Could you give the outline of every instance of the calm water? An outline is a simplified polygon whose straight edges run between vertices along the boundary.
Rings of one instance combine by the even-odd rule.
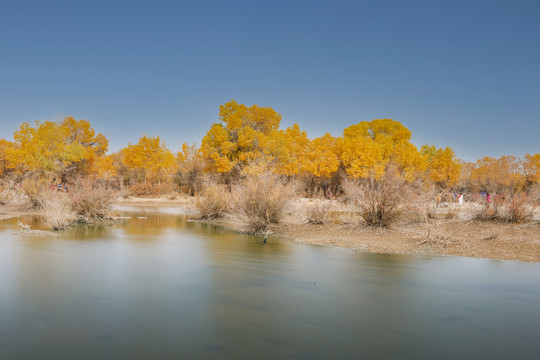
[[[533,264],[448,257],[383,256],[294,244],[287,239],[271,238],[266,245],[257,237],[234,234],[212,226],[189,222],[169,208],[160,212],[139,210],[123,213],[133,219],[110,227],[70,229],[53,238],[23,238],[14,234],[18,219],[0,221],[0,359],[378,359],[457,359],[534,359],[540,352],[540,264]]]

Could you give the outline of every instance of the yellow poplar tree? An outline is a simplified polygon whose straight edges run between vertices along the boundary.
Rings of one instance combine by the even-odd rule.
[[[339,138],[332,137],[328,132],[326,134],[310,141],[308,150],[306,154],[303,166],[303,170],[308,173],[317,177],[329,178],[336,173],[340,166],[340,160],[341,142]]]
[[[456,157],[454,152],[451,148],[447,147],[445,149],[439,148],[438,150],[435,146],[427,144],[421,147],[422,152],[426,158],[428,163],[427,170],[427,177],[439,186],[443,188],[455,185],[460,178],[461,170],[461,165]]]
[[[85,158],[87,151],[83,145],[76,141],[71,141],[67,140],[70,134],[70,129],[54,122],[45,121],[45,122],[36,121],[34,127],[30,126],[27,122],[23,123],[20,127],[14,134],[14,139],[18,146],[10,152],[11,163],[15,165],[19,171],[25,172],[30,171],[42,171],[48,173],[55,173],[65,171],[68,166]]]
[[[301,131],[297,123],[287,129],[277,131],[272,133],[267,144],[266,152],[269,158],[273,159],[274,171],[278,174],[290,176],[297,175],[305,169],[306,165],[305,163],[310,144],[310,141],[305,131]]]
[[[418,149],[410,142],[411,132],[399,122],[389,119],[378,119],[371,121],[363,121],[344,130],[344,136],[346,144],[344,148],[345,153],[343,161],[351,176],[360,177],[373,173],[376,177],[382,175],[382,167],[390,163],[395,164],[401,176],[407,180],[413,180],[425,171],[427,164]],[[355,145],[366,151],[356,150]]]
[[[72,117],[66,117],[60,125],[68,129],[69,135],[65,140],[72,143],[78,143],[86,149],[86,153],[84,158],[80,163],[80,171],[87,173],[99,173],[105,171],[98,168],[99,165],[104,166],[109,160],[98,160],[99,158],[104,157],[108,149],[108,141],[103,134],[97,134],[88,121],[84,120],[76,120]]]
[[[523,166],[523,170],[526,180],[528,184],[540,183],[540,153],[535,153],[534,155],[526,154],[524,157]]]
[[[219,116],[221,123],[214,123],[202,140],[201,151],[214,170],[221,173],[225,173],[233,171],[241,172],[249,163],[255,160],[260,161],[263,157],[268,137],[272,132],[277,131],[281,120],[281,115],[269,107],[260,107],[256,105],[248,107],[233,100],[220,107]]]
[[[8,141],[4,139],[0,139],[0,176],[4,176],[11,170],[14,168],[14,164],[11,163],[10,158],[10,153],[15,149],[16,145],[15,143]]]
[[[128,169],[135,173],[135,177],[140,181],[160,182],[168,178],[176,169],[176,164],[174,156],[168,148],[161,141],[159,136],[155,137],[148,137],[144,135],[139,140],[137,144],[131,145],[122,150],[124,163]]]

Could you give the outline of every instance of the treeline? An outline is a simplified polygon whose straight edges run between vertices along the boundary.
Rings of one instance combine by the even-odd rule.
[[[344,129],[342,136],[335,137],[328,134],[312,139],[297,124],[285,129],[280,129],[281,115],[269,107],[247,106],[231,101],[219,107],[219,122],[212,125],[202,140],[200,147],[184,143],[181,150],[175,155],[158,137],[142,136],[136,144],[131,144],[116,153],[108,154],[108,141],[105,135],[96,133],[88,121],[68,117],[62,122],[37,121],[33,124],[24,123],[13,133],[13,142],[0,138],[0,176],[5,182],[18,183],[28,178],[41,179],[68,185],[76,179],[90,178],[112,187],[124,189],[135,195],[155,195],[179,191],[192,195],[199,193],[207,182],[221,183],[229,187],[246,177],[270,172],[291,183],[308,196],[318,193],[333,196],[340,195],[344,179],[382,179],[389,174],[408,182],[419,182],[440,192],[457,192],[527,193],[537,190],[540,179],[540,153],[517,158],[513,156],[504,156],[498,159],[485,157],[473,163],[460,161],[450,147],[440,148],[427,144],[419,148],[411,143],[411,132],[399,122],[387,119],[360,122]]]

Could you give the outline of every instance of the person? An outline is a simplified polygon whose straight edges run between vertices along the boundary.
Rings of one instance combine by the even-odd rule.
[[[458,197],[459,205],[462,206],[463,204],[463,195],[461,192]]]
[[[488,193],[486,193],[486,201],[489,205],[490,201],[490,194]]]

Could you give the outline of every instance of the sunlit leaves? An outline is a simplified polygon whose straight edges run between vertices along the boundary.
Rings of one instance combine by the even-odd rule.
[[[422,152],[426,159],[428,164],[427,167],[427,175],[430,180],[442,187],[452,186],[456,184],[459,179],[461,171],[461,165],[455,156],[454,152],[451,148],[447,147],[444,149],[437,149],[435,146],[426,144],[421,148]]]
[[[174,172],[176,168],[176,164],[174,156],[168,148],[161,141],[159,136],[155,137],[142,136],[139,140],[137,144],[131,145],[122,150],[123,156],[123,161],[128,169],[137,173],[138,180],[146,180],[157,181],[161,178],[166,178]]]

